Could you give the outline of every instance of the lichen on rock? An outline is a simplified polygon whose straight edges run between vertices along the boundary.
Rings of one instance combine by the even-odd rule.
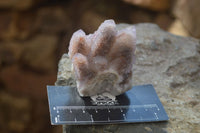
[[[92,34],[87,35],[81,30],[76,31],[72,36],[69,47],[69,51],[68,55],[72,62],[73,72],[75,76],[78,90],[80,96],[92,96],[106,92],[110,93],[110,94],[115,96],[119,95],[123,93],[131,88],[132,74],[132,68],[134,61],[134,54],[136,45],[136,31],[134,26],[129,27],[121,30],[117,30],[114,20],[105,20],[99,27],[97,31]]]

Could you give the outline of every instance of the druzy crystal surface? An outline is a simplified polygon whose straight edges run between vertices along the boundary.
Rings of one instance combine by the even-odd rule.
[[[72,61],[72,67],[76,80],[78,92],[82,96],[92,96],[104,93],[108,93],[114,96],[119,95],[130,89],[132,85],[131,81],[132,77],[132,68],[134,61],[134,54],[136,46],[136,31],[134,26],[117,31],[115,22],[112,20],[105,20],[99,27],[97,31],[92,34],[86,35],[84,31],[80,30],[76,31],[72,36],[69,47],[69,51],[68,55]]]

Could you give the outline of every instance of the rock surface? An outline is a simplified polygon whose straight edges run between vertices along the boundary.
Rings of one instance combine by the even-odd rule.
[[[69,16],[65,10],[61,7],[58,6],[56,7],[57,6],[53,7],[42,8],[37,11],[35,23],[35,28],[39,31],[43,33],[49,34],[50,33],[52,34],[59,33],[59,32],[67,30],[71,25],[68,23],[66,22],[70,19]]]
[[[178,19],[176,19],[170,26],[168,30],[170,33],[181,36],[189,36],[189,34],[187,30],[183,25],[181,21]]]
[[[156,0],[123,0],[123,1],[136,5],[150,9],[156,11],[161,11],[165,10],[169,8],[170,1],[168,0],[158,0],[160,1]]]
[[[153,24],[144,23],[136,25],[137,36],[136,53],[136,63],[133,67],[134,70],[133,75],[133,85],[149,84],[147,83],[153,84],[160,99],[170,119],[168,122],[149,123],[112,125],[88,126],[64,126],[64,130],[67,132],[82,132],[83,130],[89,132],[102,133],[102,132],[106,133],[111,132],[120,133],[124,132],[128,133],[137,132],[145,132],[172,133],[181,132],[185,133],[192,132],[200,132],[199,121],[200,123],[200,88],[199,90],[200,82],[200,41],[196,39],[187,37],[176,36],[162,30],[157,26]],[[59,70],[56,85],[74,85],[74,78],[70,76],[71,72],[69,68],[71,67],[68,56],[65,53],[59,63]],[[130,26],[126,24],[119,24],[118,27],[120,29]]]
[[[30,116],[31,110],[31,102],[29,99],[16,97],[5,92],[1,92],[0,95],[0,106],[1,110],[0,111],[0,115],[1,119],[0,120],[0,124],[1,132],[5,132],[3,133],[10,132],[17,132],[15,133],[23,132],[27,126],[30,122],[31,120]],[[5,126],[2,126],[5,122],[9,124]],[[6,114],[4,113],[5,111],[6,113]],[[8,115],[9,114],[11,115]]]
[[[11,8],[21,10],[27,10],[27,9],[32,7],[34,5],[42,2],[46,0],[1,0],[0,3],[0,8],[6,8],[4,9]]]
[[[24,66],[29,67],[36,71],[49,72],[49,73],[54,71],[56,67],[56,61],[55,54],[54,54],[57,47],[57,45],[56,45],[58,40],[55,36],[49,35],[41,34],[30,40],[26,42],[26,45],[24,42],[24,45],[21,57],[21,61],[22,61]]]
[[[15,18],[15,13],[9,12],[0,12],[0,19],[1,23],[0,28],[0,39],[7,40],[16,36],[16,32],[15,21],[16,23]]]
[[[46,96],[46,85],[51,84],[56,80],[56,75],[55,77],[56,72],[42,75],[38,73],[37,73],[22,69],[22,67],[17,65],[12,65],[8,67],[7,67],[1,71],[0,80],[2,82],[7,85],[6,86],[10,93],[11,92],[15,94],[23,94],[26,96],[32,97],[40,99],[46,99],[45,94]]]
[[[199,18],[200,7],[199,9],[200,1],[198,0],[194,0],[190,1],[186,0],[177,0],[175,6],[174,4],[173,12],[176,17],[181,21],[184,26],[192,36],[199,38],[200,36],[200,16]]]

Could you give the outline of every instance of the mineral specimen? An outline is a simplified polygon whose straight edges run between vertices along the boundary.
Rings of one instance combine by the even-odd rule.
[[[134,61],[134,54],[136,46],[136,31],[134,26],[118,31],[116,28],[115,22],[112,20],[105,20],[100,26],[97,31],[92,34],[87,35],[81,30],[76,31],[73,35],[70,41],[69,50],[69,56],[72,61],[72,68],[76,79],[78,91],[81,96],[92,96],[104,93],[109,93],[114,96],[120,95],[131,88],[132,68]]]

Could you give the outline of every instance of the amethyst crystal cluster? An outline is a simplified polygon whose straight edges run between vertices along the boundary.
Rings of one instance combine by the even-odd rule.
[[[112,20],[105,20],[100,26],[97,31],[92,34],[86,35],[84,31],[80,30],[76,31],[73,35],[70,42],[69,51],[69,56],[72,61],[72,68],[76,79],[78,91],[81,96],[92,96],[104,93],[108,93],[114,96],[120,95],[131,88],[132,71],[132,67],[134,62],[134,54],[136,46],[136,32],[135,27],[131,27],[118,31],[116,28],[116,23]]]

